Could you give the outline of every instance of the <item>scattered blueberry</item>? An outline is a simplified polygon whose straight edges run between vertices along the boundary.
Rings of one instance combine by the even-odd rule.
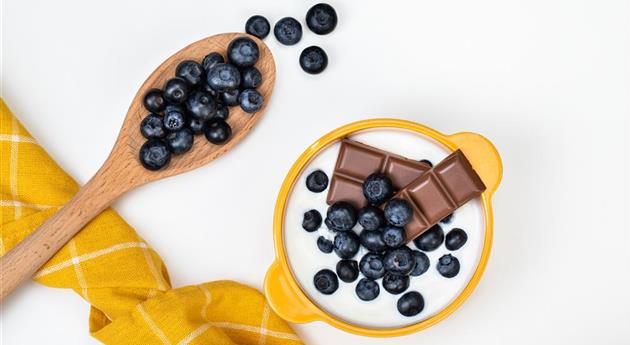
[[[385,220],[384,215],[382,210],[376,207],[370,205],[360,209],[358,215],[358,221],[361,226],[366,230],[376,230],[380,228],[385,224]]]
[[[199,91],[194,91],[186,101],[186,107],[191,117],[200,120],[205,121],[211,119],[214,115],[216,111],[217,107],[217,103],[213,97],[208,93],[203,91],[197,90]]]
[[[325,172],[321,170],[316,170],[309,174],[306,179],[306,186],[310,191],[315,193],[319,193],[323,191],[327,188],[329,180]]]
[[[143,101],[144,107],[148,110],[153,113],[159,113],[163,111],[166,106],[166,102],[163,95],[162,91],[154,88],[147,91],[144,96]]]
[[[387,249],[386,245],[383,241],[381,236],[381,232],[377,230],[363,230],[360,234],[360,240],[362,245],[370,251],[375,252],[381,252]]]
[[[250,67],[254,65],[258,60],[260,55],[259,47],[251,38],[247,37],[240,37],[231,41],[228,47],[227,52],[228,59],[231,64],[240,68]]]
[[[428,257],[425,253],[415,250],[413,252],[415,259],[415,264],[414,268],[410,274],[412,276],[419,276],[426,272],[429,269],[430,265],[430,261]]]
[[[354,257],[358,251],[360,246],[360,241],[358,236],[352,231],[346,231],[337,233],[334,239],[334,251],[340,258],[345,259],[350,259]]]
[[[441,220],[440,222],[444,224],[448,224],[452,221],[454,214],[452,213],[450,214]]]
[[[177,77],[170,79],[165,83],[163,95],[166,100],[173,104],[179,104],[183,102],[187,99],[189,91],[189,87],[187,83],[184,79]]]
[[[385,273],[385,268],[383,258],[380,254],[374,253],[366,253],[361,259],[359,263],[359,268],[361,272],[366,277],[372,279],[377,279],[382,277]]]
[[[164,128],[170,131],[177,131],[183,128],[186,123],[186,118],[185,111],[182,106],[174,105],[168,105],[166,108],[165,113],[163,118],[163,122]]]
[[[219,104],[216,112],[214,117],[217,118],[225,120],[229,117],[229,107],[224,104]]]
[[[139,156],[141,163],[146,169],[151,170],[158,170],[166,166],[170,161],[171,153],[166,143],[159,139],[150,139],[143,144],[139,152]]]
[[[248,113],[254,113],[262,108],[263,102],[263,98],[261,94],[257,90],[253,89],[246,89],[241,91],[238,99],[241,109]]]
[[[342,231],[346,232],[351,230],[355,226],[357,219],[356,211],[352,205],[344,201],[340,201],[335,203],[328,208],[327,213],[327,218],[335,231]]]
[[[335,292],[338,288],[338,279],[335,273],[328,269],[323,269],[315,274],[314,279],[314,284],[317,290],[324,294],[329,295]]]
[[[431,167],[433,167],[433,166],[432,162],[426,159],[422,159],[424,160],[419,161],[425,163]]]
[[[189,84],[193,86],[197,86],[205,82],[205,72],[202,66],[198,63],[194,61],[190,60],[185,60],[178,64],[175,72],[176,76],[181,78],[185,80]]]
[[[274,34],[277,40],[281,43],[285,45],[293,45],[299,42],[302,36],[302,27],[300,23],[295,19],[291,17],[286,17],[281,19],[275,24],[274,29]]]
[[[189,128],[185,127],[175,132],[172,132],[167,135],[165,139],[169,146],[173,154],[180,154],[184,153],[188,151],[192,148],[193,142],[193,131]]]
[[[401,296],[397,303],[397,308],[400,313],[405,316],[409,317],[414,316],[420,313],[424,308],[424,300],[422,296],[419,292],[414,291],[410,291]]]
[[[423,251],[432,251],[436,249],[441,245],[444,240],[444,233],[442,228],[437,224],[436,224],[416,238],[413,241],[417,248]]]
[[[447,278],[451,278],[455,277],[458,273],[460,269],[460,264],[458,259],[450,254],[446,254],[441,257],[437,265],[437,269],[439,273],[443,276]]]
[[[343,281],[349,283],[355,281],[358,277],[359,273],[357,261],[353,260],[340,260],[336,266],[336,271],[339,278]]]
[[[214,119],[207,123],[204,134],[205,133],[207,140],[214,144],[220,145],[226,143],[230,138],[232,133],[231,128],[224,120],[218,119]]]
[[[445,245],[448,250],[454,251],[460,249],[467,241],[467,236],[466,232],[462,229],[458,228],[454,228],[446,234],[445,239]]]
[[[409,276],[405,275],[400,275],[387,272],[383,277],[382,284],[384,289],[392,294],[399,294],[405,291],[409,287],[410,281]]]
[[[303,218],[302,225],[303,229],[309,232],[312,232],[318,230],[321,225],[322,221],[322,217],[320,213],[316,210],[312,209],[304,213]]]
[[[337,24],[338,20],[336,12],[333,7],[328,4],[324,3],[320,3],[315,5],[309,9],[306,15],[306,23],[309,28],[315,33],[319,35],[324,35],[329,33],[333,31]]]
[[[202,66],[204,70],[208,73],[212,67],[213,67],[217,64],[226,62],[221,54],[216,52],[212,52],[205,56],[202,62]]]
[[[262,82],[262,76],[260,72],[257,68],[253,67],[249,67],[241,70],[241,87],[245,89],[250,88],[254,89],[258,87]]]
[[[415,257],[411,249],[406,246],[391,250],[384,255],[383,259],[383,263],[386,271],[396,274],[403,275],[407,275],[412,272],[415,266]]]
[[[263,39],[269,34],[270,30],[270,24],[268,20],[264,17],[260,15],[254,15],[248,19],[245,25],[245,32],[258,38]]]
[[[239,104],[239,98],[240,90],[238,89],[232,89],[234,90],[229,90],[224,92],[220,94],[222,103],[226,105],[227,106],[235,106]]]
[[[148,114],[142,121],[140,127],[141,134],[147,139],[156,138],[162,138],[166,135],[166,131],[163,125],[163,121],[162,117],[154,114]]]
[[[406,241],[406,237],[404,229],[399,227],[389,225],[383,228],[381,236],[384,243],[390,248],[397,248],[403,245]]]
[[[320,251],[324,253],[330,253],[334,250],[334,246],[333,242],[327,239],[323,236],[319,236],[317,240],[317,245]]]
[[[384,208],[384,212],[385,218],[389,224],[400,227],[406,226],[412,219],[413,211],[410,205],[406,200],[397,198],[393,198],[386,203]]]
[[[195,135],[203,133],[205,126],[205,122],[207,121],[197,119],[195,118],[189,117],[188,120],[188,126],[192,131]]]
[[[318,74],[322,72],[326,69],[328,63],[328,59],[327,55],[323,49],[317,46],[309,46],[302,51],[299,58],[299,63],[302,69],[306,72],[310,74]]]
[[[362,278],[358,283],[355,289],[356,294],[361,300],[366,301],[370,301],[375,299],[379,295],[380,291],[378,284],[374,281],[366,278]]]
[[[366,198],[371,205],[379,205],[388,199],[392,196],[394,192],[391,180],[387,176],[383,174],[378,173],[374,173],[367,177],[363,184],[363,193]]]
[[[230,64],[221,63],[217,63],[208,71],[207,78],[207,82],[210,87],[219,92],[223,92],[234,89],[238,88],[240,84],[241,80],[240,73],[236,67]]]

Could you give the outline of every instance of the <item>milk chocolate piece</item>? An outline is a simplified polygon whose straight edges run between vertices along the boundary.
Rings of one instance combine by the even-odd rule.
[[[486,188],[480,178],[476,173],[463,153],[459,149],[440,162],[434,167],[417,178],[397,193],[394,197],[408,200],[414,211],[411,222],[405,226],[406,238],[408,242],[415,238],[468,201],[480,195]]]
[[[350,203],[358,209],[368,204],[363,194],[362,185],[365,179],[373,173],[378,172],[386,174],[391,180],[395,190],[399,190],[432,168],[425,162],[416,161],[369,146],[353,140],[343,139],[341,145],[326,201],[329,205],[339,201],[345,201]]]

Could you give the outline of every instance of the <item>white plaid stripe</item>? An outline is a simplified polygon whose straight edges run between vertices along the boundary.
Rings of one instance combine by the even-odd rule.
[[[10,146],[9,177],[9,183],[11,196],[16,200],[18,199],[17,194],[17,170],[18,164],[17,160],[19,147],[18,142],[12,140]],[[19,129],[17,120],[14,116],[12,119],[12,133],[17,133]],[[15,214],[14,215],[15,219],[20,218],[21,214],[21,206],[16,206],[14,210]]]
[[[25,203],[18,200],[0,200],[0,207],[14,207],[29,208],[38,210],[42,210],[54,207],[56,207],[57,206],[40,204]]]
[[[204,321],[207,320],[207,310],[210,305],[212,301],[212,295],[210,291],[204,286],[202,285],[198,285],[199,289],[203,292],[205,298],[205,302],[202,308],[201,313],[201,317]]]
[[[171,343],[165,334],[157,325],[146,312],[143,307],[142,304],[138,304],[137,309],[142,317],[144,319],[148,326],[155,335],[161,340],[163,344],[168,345],[172,344]]]
[[[72,258],[71,259],[77,278],[78,283],[81,288],[82,294],[85,300],[89,301],[87,285],[85,278],[78,259],[78,254],[76,246],[76,243],[73,238],[68,244],[69,251]]]
[[[265,302],[263,309],[263,313],[261,319],[261,331],[258,344],[260,345],[264,345],[266,341],[267,336],[266,338],[267,324],[269,319],[270,309],[269,305]]]
[[[300,340],[296,335],[288,333],[269,330],[270,329],[262,329],[259,327],[229,322],[209,322],[208,324],[211,326],[221,328],[238,330],[251,332],[258,333],[263,333],[269,336],[284,339],[293,340],[299,342]]]
[[[6,134],[0,134],[0,141],[3,141],[17,143],[26,143],[37,144],[37,143],[34,138],[19,135],[15,134],[10,135]],[[13,127],[12,130],[14,133],[17,132],[17,128]],[[15,119],[14,117],[14,122],[16,122]]]
[[[142,249],[150,271],[156,281],[157,285],[160,290],[165,290],[167,289],[167,285],[164,280],[162,276],[159,272],[151,254],[148,248],[145,244],[143,247],[141,246]]]

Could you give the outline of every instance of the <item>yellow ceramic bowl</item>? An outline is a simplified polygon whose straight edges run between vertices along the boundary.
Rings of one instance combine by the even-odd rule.
[[[305,150],[292,167],[284,181],[277,199],[274,216],[274,240],[276,259],[267,272],[264,285],[265,294],[271,306],[278,315],[289,322],[302,323],[317,321],[324,321],[342,330],[360,335],[380,337],[385,336],[398,336],[418,331],[427,328],[444,319],[459,307],[473,291],[482,276],[488,260],[492,244],[493,222],[491,199],[499,184],[502,174],[502,164],[498,153],[493,145],[485,138],[478,134],[467,132],[446,135],[414,122],[394,119],[369,119],[345,125],[325,135]],[[283,230],[286,203],[295,182],[302,170],[316,154],[329,145],[355,132],[376,128],[394,128],[412,131],[432,138],[452,150],[461,149],[485,184],[487,188],[481,197],[484,212],[486,228],[483,248],[480,260],[475,272],[468,284],[455,300],[439,313],[421,322],[399,328],[367,328],[345,322],[327,313],[308,298],[294,278],[285,253]]]

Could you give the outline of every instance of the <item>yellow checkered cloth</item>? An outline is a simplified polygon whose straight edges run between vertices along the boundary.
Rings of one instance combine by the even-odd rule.
[[[288,324],[273,312],[260,292],[254,289],[232,281],[218,281],[193,286],[171,289],[166,267],[157,253],[113,210],[108,209],[92,221],[51,259],[35,276],[35,281],[46,286],[73,289],[91,305],[90,332],[97,339],[107,344],[297,344],[301,343]],[[55,163],[22,126],[0,98],[0,221],[1,227],[0,256],[7,252],[52,215],[78,191],[78,184]]]

